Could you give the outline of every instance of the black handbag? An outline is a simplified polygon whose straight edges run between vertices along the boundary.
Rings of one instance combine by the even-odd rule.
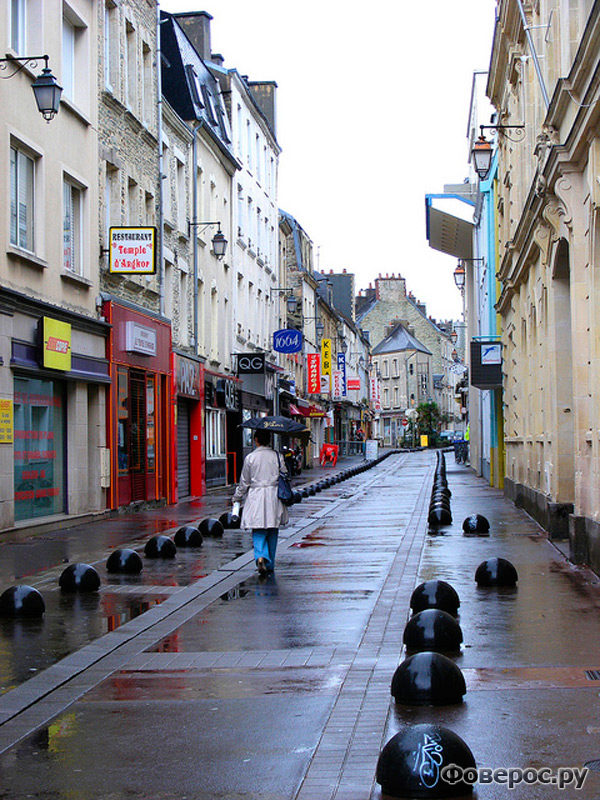
[[[279,455],[280,469],[278,479],[278,498],[286,505],[290,505],[293,497],[291,484],[287,473],[282,470],[281,459]]]

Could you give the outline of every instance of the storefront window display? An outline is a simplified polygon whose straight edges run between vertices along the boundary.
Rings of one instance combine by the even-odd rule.
[[[15,378],[14,385],[14,483],[15,521],[61,513],[65,511],[64,445],[65,441],[64,390],[62,383],[50,380]]]
[[[118,368],[117,373],[118,399],[118,418],[117,422],[118,428],[118,465],[119,475],[124,475],[128,473],[129,467],[129,459],[127,441],[127,435],[129,414],[128,405],[129,396],[128,385],[128,370],[125,368]]]
[[[226,435],[225,437],[226,425],[225,412],[220,410],[210,409],[207,412],[207,445],[206,449],[208,458],[223,458],[226,454]]]

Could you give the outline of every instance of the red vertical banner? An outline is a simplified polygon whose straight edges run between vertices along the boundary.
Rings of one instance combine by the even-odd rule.
[[[320,363],[320,354],[316,353],[309,353],[307,356],[307,394],[318,394],[320,391],[320,380],[321,376]]]

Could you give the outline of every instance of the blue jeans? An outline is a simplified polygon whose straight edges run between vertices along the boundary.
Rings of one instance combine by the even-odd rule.
[[[274,567],[278,535],[278,528],[270,528],[266,529],[253,529],[252,531],[254,550],[254,555],[255,561],[262,557],[265,559],[266,565],[268,571],[273,571]]]

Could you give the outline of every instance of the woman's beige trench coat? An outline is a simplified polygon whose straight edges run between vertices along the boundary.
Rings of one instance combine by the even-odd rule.
[[[232,498],[234,502],[243,502],[246,497],[241,520],[241,527],[262,529],[271,528],[278,528],[288,522],[288,512],[286,506],[278,499],[278,478],[280,470],[280,462],[284,470],[280,455],[269,447],[259,446],[248,455],[244,462],[239,483]]]

